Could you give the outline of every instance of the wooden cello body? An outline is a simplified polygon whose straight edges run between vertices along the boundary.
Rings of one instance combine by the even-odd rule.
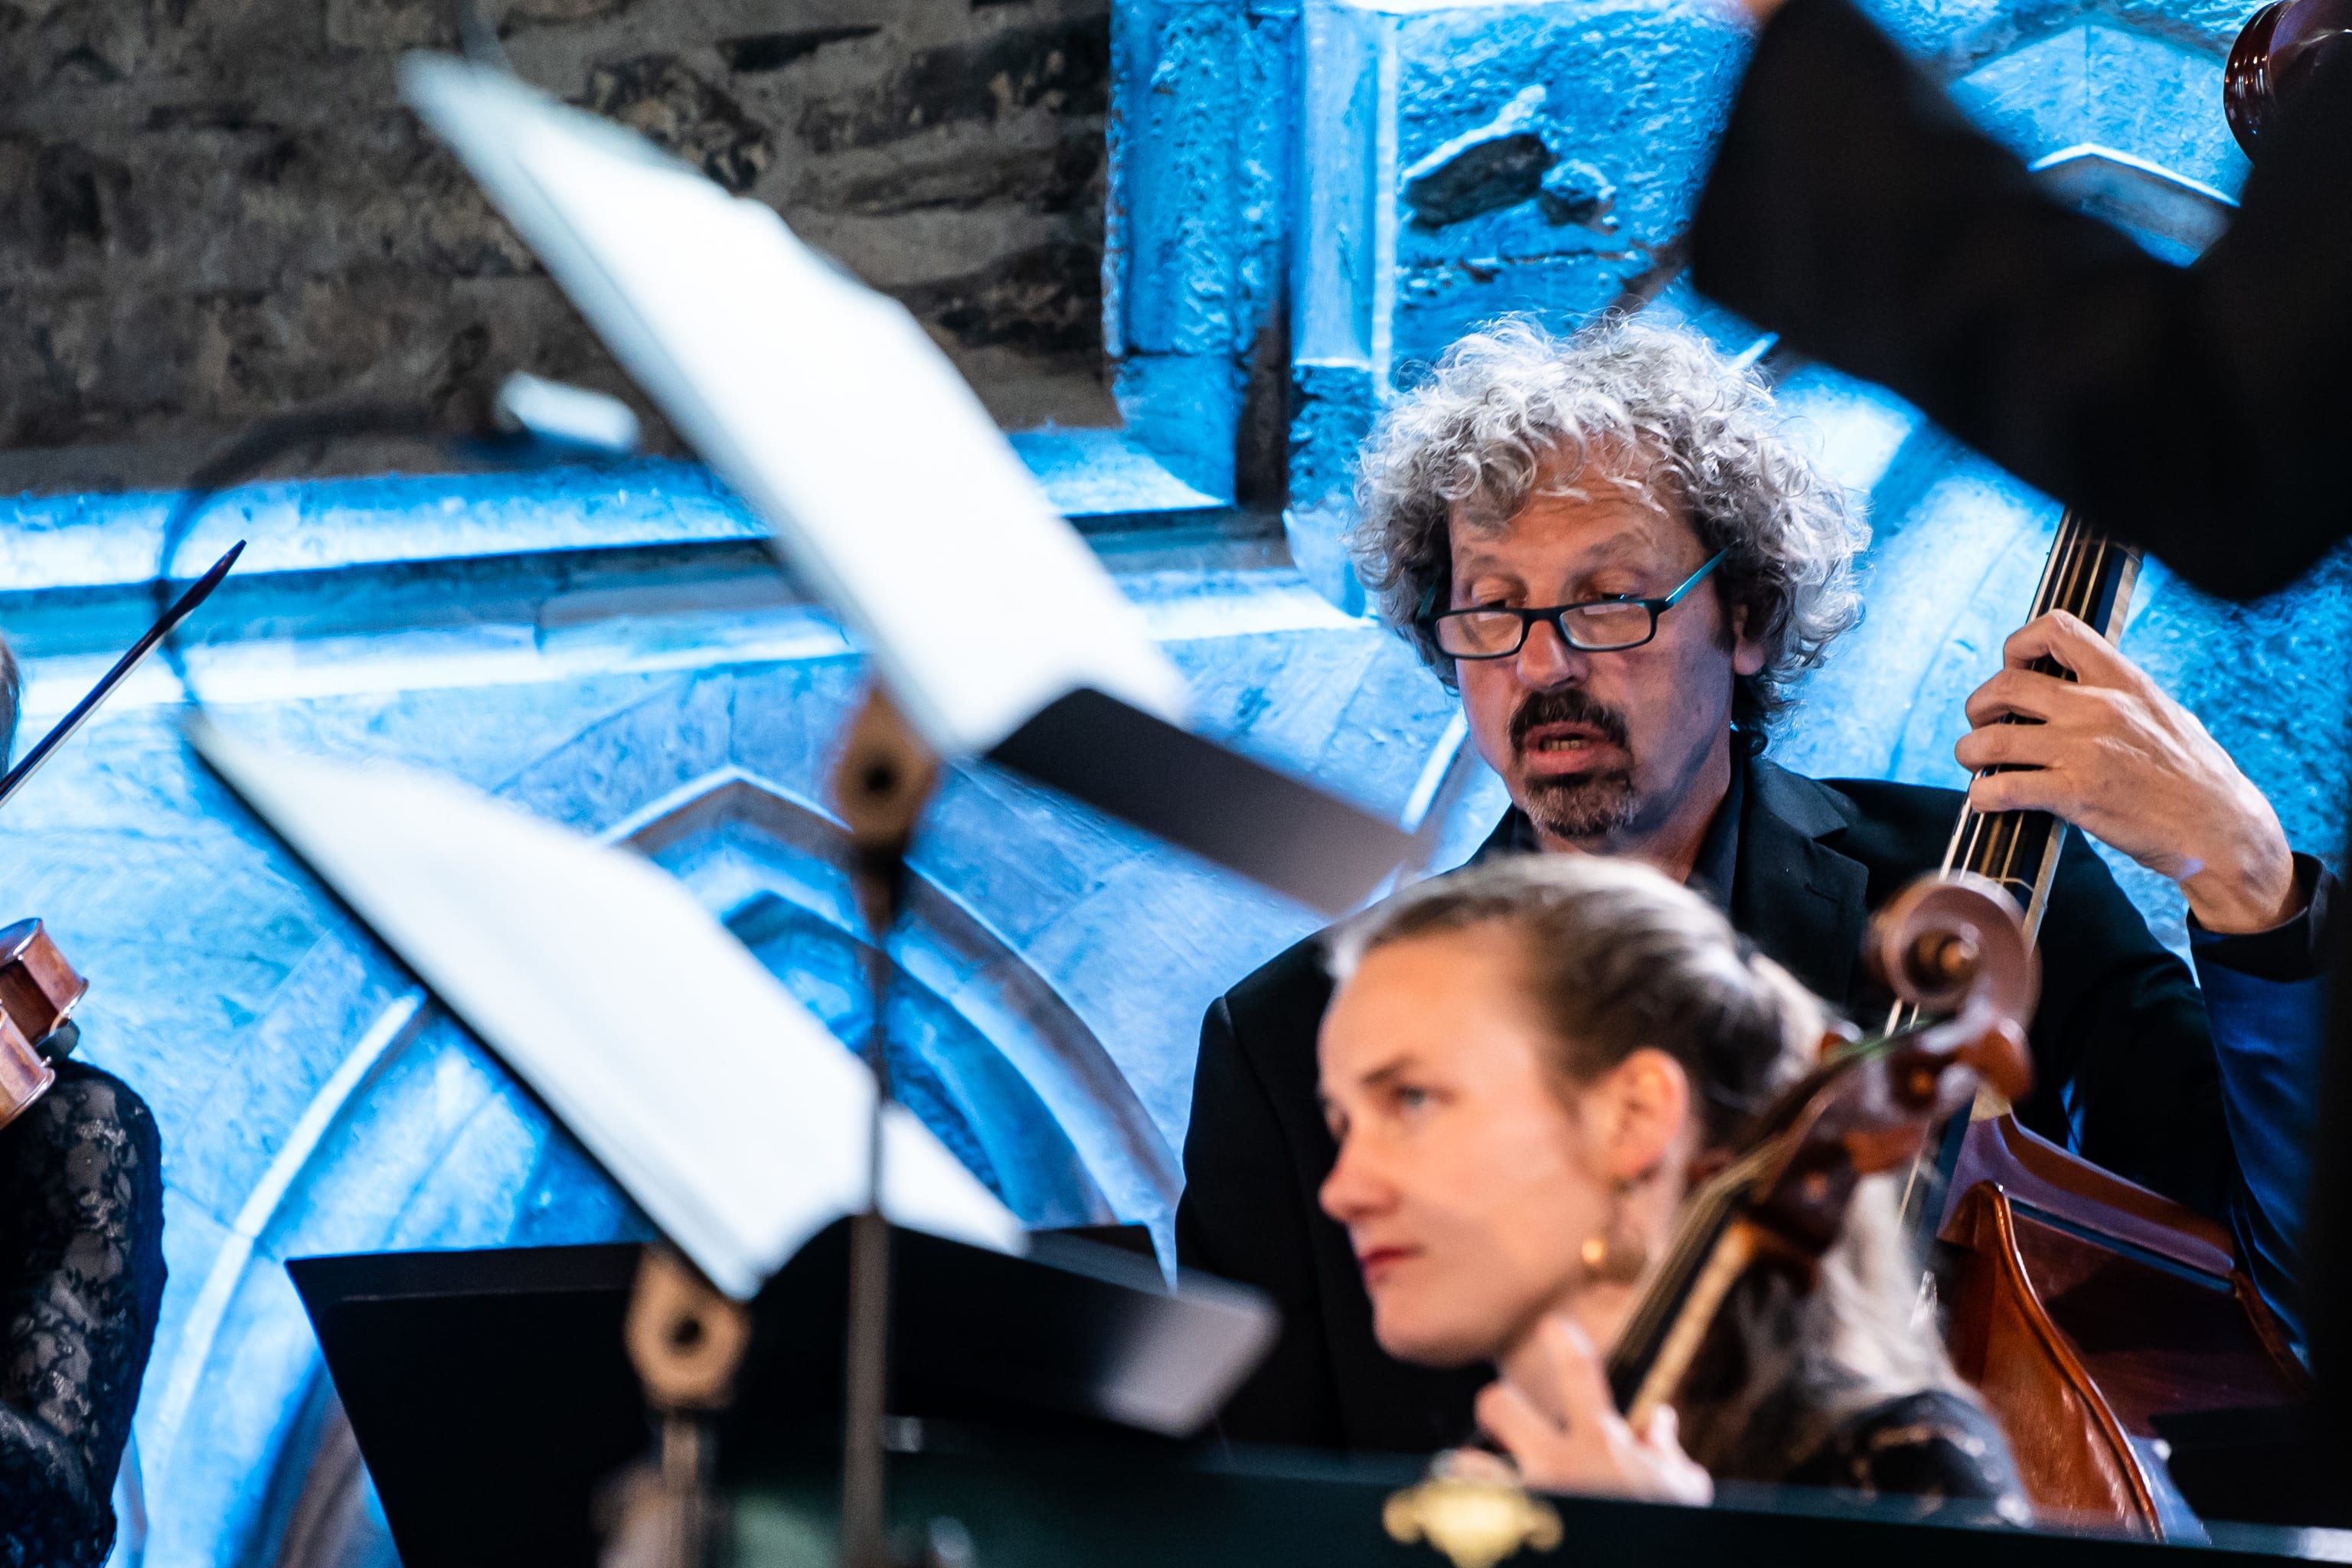
[[[2195,1530],[2194,1519],[2166,1470],[2160,1422],[2168,1416],[2293,1405],[2308,1394],[2307,1376],[2241,1265],[2229,1232],[2200,1214],[2105,1172],[2020,1126],[2005,1103],[1980,1098],[1964,1131],[1945,1142],[1947,1170],[1916,1178],[1908,1212],[1918,1230],[1939,1242],[1936,1285],[1956,1366],[2006,1427],[2029,1499],[2052,1519],[2107,1525],[2159,1540]],[[2024,907],[2028,933],[2038,934],[2067,826],[2044,814],[1962,812],[1946,868],[1972,871],[2003,885]],[[2098,534],[2070,510],[2062,522],[2032,614],[2065,609],[2113,641],[2118,641],[2138,566],[2137,553]]]

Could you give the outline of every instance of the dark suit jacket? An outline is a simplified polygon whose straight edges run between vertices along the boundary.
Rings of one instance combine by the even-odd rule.
[[[1344,1231],[1319,1210],[1317,1194],[1336,1156],[1317,1100],[1316,1037],[1330,987],[1317,939],[1281,954],[1213,1004],[1204,1021],[1185,1157],[1188,1183],[1176,1224],[1181,1262],[1269,1291],[1284,1313],[1284,1331],[1268,1363],[1224,1411],[1223,1430],[1232,1440],[1424,1453],[1458,1441],[1470,1430],[1470,1398],[1490,1373],[1417,1370],[1386,1356],[1372,1339],[1370,1306]],[[2214,1053],[2200,999],[2187,968],[2151,937],[2141,917],[2079,836],[2069,836],[2041,931],[2045,988],[2032,1037],[2039,1081],[2018,1112],[2026,1124],[2125,1175],[2220,1216],[2237,1185]],[[1819,994],[1874,1025],[1885,1000],[1860,994],[1859,948],[1868,912],[1914,876],[1939,866],[1962,798],[1957,792],[1874,782],[1811,781],[1759,759],[1748,764],[1729,911],[1738,928]],[[1482,856],[1510,836],[1508,820]]]
[[[2119,231],[2042,195],[2018,159],[1969,125],[1948,99],[1847,0],[1790,0],[1764,28],[1690,232],[1694,283],[1802,351],[1894,389],[1995,462],[2152,551],[2201,588],[2242,598],[2284,585],[2352,529],[2352,489],[2343,482],[2340,445],[2352,419],[2352,51],[2342,42],[2324,47],[2307,89],[2267,132],[2234,224],[2191,269],[2163,263]]]

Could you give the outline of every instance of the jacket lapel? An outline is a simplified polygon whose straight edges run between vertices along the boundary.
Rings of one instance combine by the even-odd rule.
[[[1759,758],[1750,762],[1731,911],[1734,924],[1763,952],[1835,1006],[1848,1005],[1867,913],[1867,868],[1824,843],[1853,825],[1855,808],[1845,798],[1820,783],[1789,772]]]

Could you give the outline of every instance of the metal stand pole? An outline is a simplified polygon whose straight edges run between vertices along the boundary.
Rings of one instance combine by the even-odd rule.
[[[883,1212],[885,1120],[891,1094],[887,1057],[888,935],[898,921],[906,876],[905,853],[922,808],[937,784],[937,762],[877,689],[869,691],[833,772],[834,802],[848,827],[854,849],[853,883],[870,940],[866,962],[872,1012],[866,1047],[876,1087],[868,1141],[867,1203],[851,1223],[843,1487],[840,1548],[843,1568],[889,1568],[883,1426],[887,1395],[890,1270],[888,1223]]]
[[[625,1338],[633,1364],[660,1417],[657,1477],[652,1489],[625,1508],[603,1559],[608,1563],[657,1563],[668,1568],[706,1568],[712,1559],[720,1516],[710,1495],[709,1417],[730,1402],[733,1380],[751,1336],[749,1314],[709,1286],[691,1265],[665,1247],[646,1248],[639,1267],[625,1326]]]

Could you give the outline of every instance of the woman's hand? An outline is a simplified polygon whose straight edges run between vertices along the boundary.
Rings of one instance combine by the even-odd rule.
[[[1615,1410],[1599,1359],[1582,1329],[1564,1315],[1549,1317],[1535,1331],[1531,1376],[1543,1385],[1530,1390],[1500,1380],[1480,1392],[1475,1406],[1480,1427],[1509,1454],[1528,1485],[1541,1489],[1591,1492],[1699,1504],[1712,1500],[1712,1479],[1679,1447],[1674,1410],[1662,1405],[1638,1435]]]

